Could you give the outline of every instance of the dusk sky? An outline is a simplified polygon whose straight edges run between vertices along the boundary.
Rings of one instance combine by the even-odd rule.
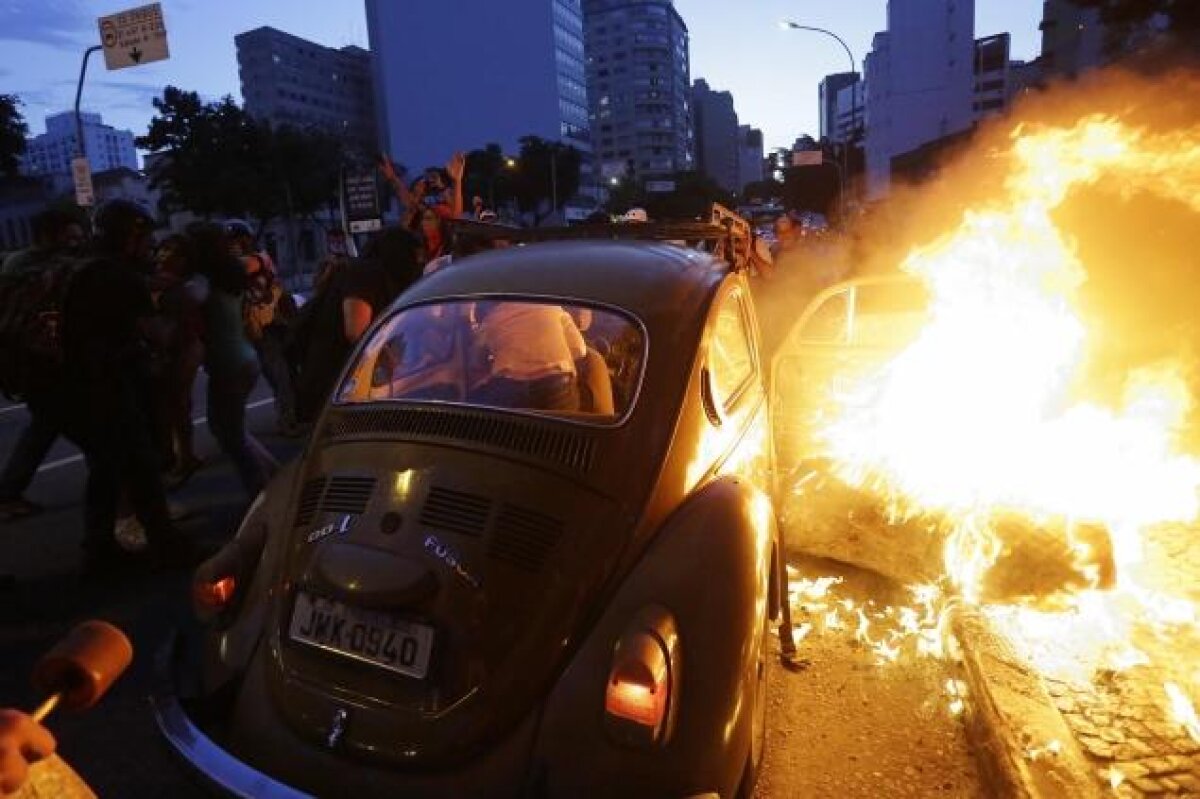
[[[824,74],[848,69],[846,55],[834,39],[815,33],[779,30],[781,18],[833,30],[846,41],[860,66],[875,32],[886,26],[886,0],[676,0],[675,4],[691,31],[692,78],[704,77],[714,89],[732,91],[740,121],[764,129],[767,147],[789,146],[800,133],[818,133],[817,84]],[[82,108],[101,113],[107,123],[142,134],[153,112],[150,102],[167,83],[198,91],[206,98],[240,94],[233,38],[239,32],[266,25],[330,46],[367,45],[364,5],[358,0],[162,0],[171,54],[168,61],[117,71],[106,71],[101,53],[92,55]],[[141,4],[135,0],[0,0],[0,93],[18,93],[32,133],[44,132],[44,115],[72,108],[82,51],[98,41],[96,18]],[[976,36],[1011,32],[1014,58],[1030,59],[1038,55],[1041,0],[976,0]],[[453,53],[453,30],[447,30],[444,43]],[[416,70],[430,63],[429,58],[413,57]],[[497,31],[496,46],[505,46],[504,33]]]

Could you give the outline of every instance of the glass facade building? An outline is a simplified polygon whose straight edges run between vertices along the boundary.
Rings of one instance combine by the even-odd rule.
[[[572,146],[584,154],[581,179],[585,186],[590,183],[591,161],[582,9],[580,0],[524,0],[519,3],[481,3],[476,0],[441,0],[425,3],[366,0],[369,42],[375,62],[376,101],[381,138],[394,160],[412,173],[428,166],[444,164],[455,151],[471,151],[495,142],[507,153],[515,153],[523,136],[532,135]]]

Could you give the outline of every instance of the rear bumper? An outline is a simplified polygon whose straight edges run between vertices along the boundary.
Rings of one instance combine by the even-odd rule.
[[[275,780],[241,761],[221,748],[191,720],[178,700],[172,696],[158,696],[151,700],[157,724],[167,742],[182,760],[210,786],[230,796],[252,799],[306,799],[310,794],[299,791]]]

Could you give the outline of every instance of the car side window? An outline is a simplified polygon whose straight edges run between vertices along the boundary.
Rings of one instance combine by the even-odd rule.
[[[749,327],[749,320],[742,297],[736,292],[729,296],[718,311],[709,348],[709,364],[716,401],[723,409],[728,410],[751,383],[755,373],[755,364]]]
[[[846,343],[849,330],[850,290],[845,290],[829,296],[820,304],[808,318],[799,334],[800,343],[838,344]]]

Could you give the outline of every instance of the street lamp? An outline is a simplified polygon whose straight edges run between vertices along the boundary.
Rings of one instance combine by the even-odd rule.
[[[845,52],[850,63],[852,75],[857,73],[857,62],[850,49],[843,39],[835,33],[827,29],[811,26],[802,25],[790,20],[781,20],[779,24],[782,30],[802,30],[820,33],[831,37],[839,43]],[[856,84],[853,88],[851,115],[852,134],[857,131],[858,123],[858,90]]]
[[[801,30],[820,33],[833,38],[839,43],[845,52],[851,67],[850,74],[857,74],[857,62],[849,47],[842,38],[832,31],[819,27],[802,25],[790,20],[781,20],[779,24],[782,30]],[[858,132],[858,80],[852,84],[851,130],[850,134],[853,138]],[[848,151],[850,142],[843,143],[840,177],[843,187],[841,201],[845,208],[844,185],[849,170]]]
[[[496,180],[500,173],[495,171],[490,177],[488,182],[489,186],[489,206],[495,211],[495,186]],[[502,165],[505,169],[511,170],[515,170],[518,163],[515,158],[509,156],[503,158]]]
[[[803,30],[822,33],[836,39],[845,51],[851,65],[851,71],[852,73],[857,71],[855,59],[846,43],[836,34],[829,30],[817,27],[802,25],[790,20],[781,20],[779,24],[782,29],[786,30],[790,29]]]

